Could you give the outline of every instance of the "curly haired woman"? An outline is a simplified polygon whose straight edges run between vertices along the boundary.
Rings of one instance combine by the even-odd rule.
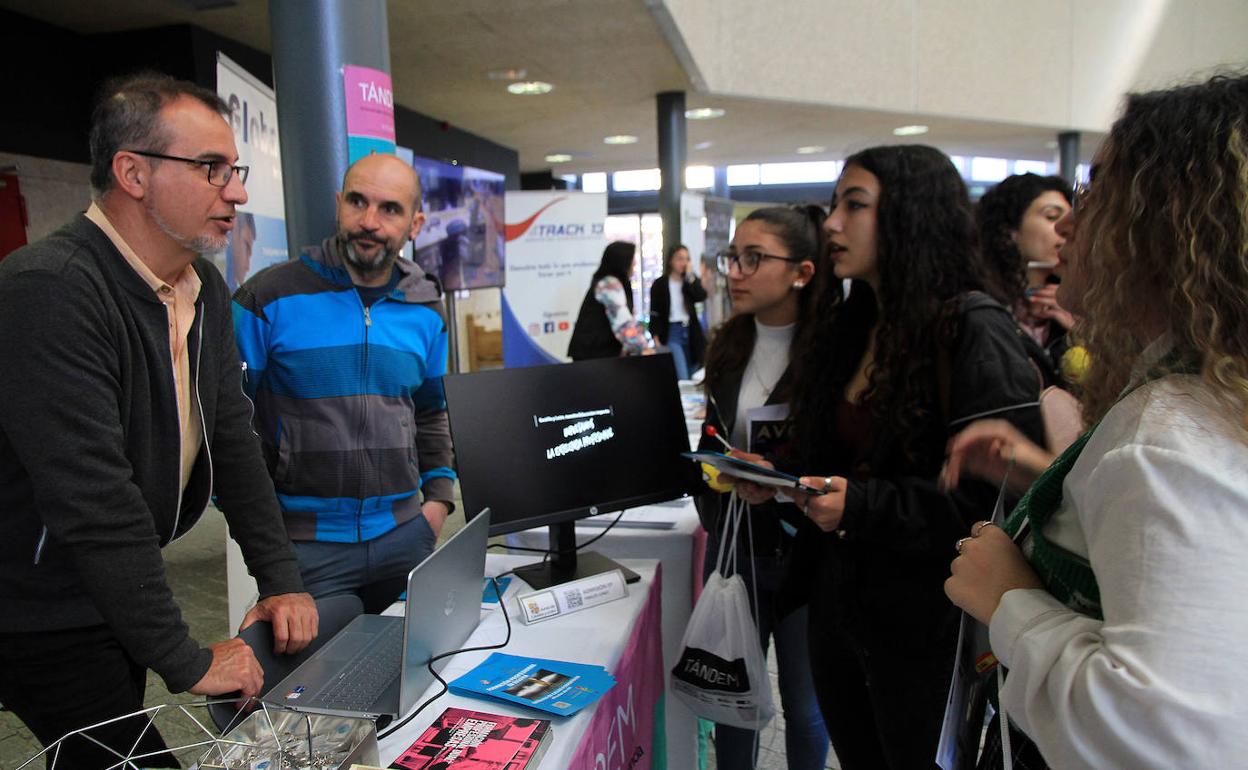
[[[993,652],[1007,669],[999,700],[1014,727],[1014,767],[1218,768],[1243,766],[1248,754],[1248,672],[1241,649],[1248,634],[1248,487],[1243,470],[1248,466],[1248,75],[1131,96],[1098,154],[1088,192],[1058,225],[1063,236],[1061,302],[1082,319],[1080,323],[1092,363],[1082,382],[1084,411],[1093,427],[1044,471],[1045,453],[997,423],[974,425],[951,443],[950,482],[966,472],[999,479],[1010,456],[1018,460],[1012,479],[1026,476],[1035,483],[1001,528],[977,525],[962,546],[945,590],[958,605],[989,626]],[[1000,765],[1002,755],[993,727],[980,766]]]

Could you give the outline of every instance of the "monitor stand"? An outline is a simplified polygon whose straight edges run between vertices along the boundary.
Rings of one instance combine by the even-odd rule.
[[[594,551],[576,552],[575,525],[571,520],[549,526],[551,556],[549,560],[517,568],[514,573],[536,590],[546,588],[618,569],[623,573],[626,584],[640,581],[640,575],[607,557]]]

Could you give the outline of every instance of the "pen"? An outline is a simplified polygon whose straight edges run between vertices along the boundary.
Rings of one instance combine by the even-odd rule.
[[[733,448],[723,437],[719,435],[716,429],[713,425],[707,425],[705,428],[705,432],[707,436],[717,439],[724,447],[727,452],[732,452]]]

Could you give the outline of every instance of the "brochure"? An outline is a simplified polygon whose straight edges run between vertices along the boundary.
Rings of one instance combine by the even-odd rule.
[[[499,593],[505,594],[512,580],[512,577],[502,577],[496,578],[498,585],[498,592],[494,589],[493,581],[487,577],[484,581],[482,600],[482,610],[492,610],[499,606]]]
[[[801,485],[799,477],[747,461],[720,452],[700,451],[682,453],[682,456],[694,461],[712,466],[722,473],[761,484],[781,488],[796,489],[808,494],[823,494],[822,490]]]
[[[450,690],[460,695],[496,698],[563,716],[571,715],[595,701],[616,684],[615,680],[607,670],[599,666],[554,660],[494,653],[482,663],[467,673],[449,683]]]
[[[389,767],[398,770],[453,770],[459,768],[477,770],[523,770],[536,768],[551,740],[551,724],[549,720],[499,715],[448,707]]]

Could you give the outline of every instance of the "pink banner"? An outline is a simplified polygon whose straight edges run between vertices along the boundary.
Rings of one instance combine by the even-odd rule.
[[[613,674],[618,682],[598,703],[589,725],[569,764],[570,770],[663,770],[666,766],[666,755],[656,758],[655,733],[656,710],[664,693],[661,621],[662,571],[659,565],[645,606],[639,616],[627,645]],[[660,740],[657,751],[663,754],[665,745]]]
[[[393,153],[395,149],[394,101],[391,77],[384,71],[352,65],[344,65],[343,70],[349,162],[352,162],[372,152]]]

